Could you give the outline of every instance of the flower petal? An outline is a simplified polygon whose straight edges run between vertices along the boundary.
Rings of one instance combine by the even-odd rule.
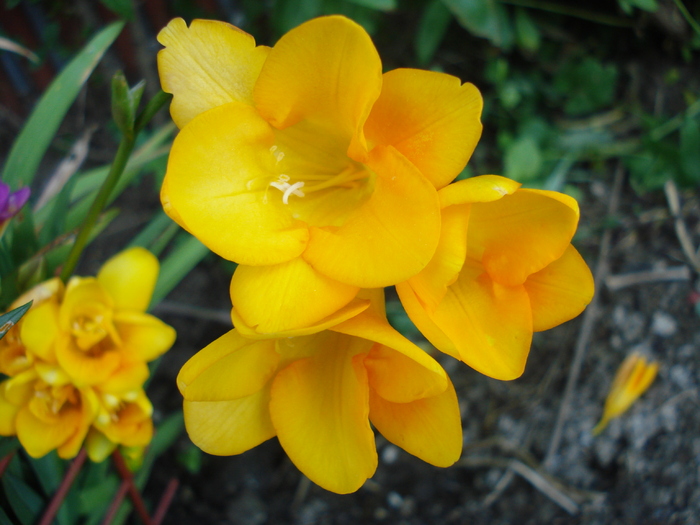
[[[311,238],[303,256],[316,270],[338,281],[366,288],[376,288],[392,285],[413,276],[426,266],[434,254],[440,235],[440,215],[437,194],[431,183],[409,162],[392,148],[378,146],[372,152],[367,166],[377,174],[373,194],[341,227],[310,228]]]
[[[435,466],[447,467],[455,463],[461,455],[463,441],[460,412],[457,397],[452,383],[448,381],[447,389],[441,394],[416,400],[408,403],[394,403],[387,400],[370,388],[370,421],[386,439],[410,453]]]
[[[264,65],[254,89],[255,104],[262,116],[276,128],[283,129],[305,119],[317,121],[326,128],[342,132],[350,142],[348,154],[356,160],[363,161],[366,156],[366,144],[362,128],[381,90],[382,74],[380,58],[369,36],[361,26],[343,16],[331,16],[313,19],[288,32],[276,43]]]
[[[19,410],[16,420],[17,437],[28,454],[34,458],[38,458],[59,447],[71,438],[80,427],[81,419],[80,409],[73,407],[63,410],[55,423],[48,423],[36,417],[31,411],[27,405]]]
[[[441,211],[441,230],[439,243],[433,258],[423,270],[408,280],[414,292],[431,311],[435,310],[447,291],[447,287],[456,280],[463,265],[467,254],[467,238],[470,204],[448,206]]]
[[[532,337],[532,316],[526,290],[523,286],[507,287],[492,281],[479,265],[467,260],[458,280],[448,290],[447,294],[433,314],[428,312],[428,316],[450,340],[459,353],[459,359],[478,371],[495,379],[508,380],[519,377],[524,369]],[[423,332],[422,317],[412,318],[418,328]],[[430,341],[441,350],[440,341]],[[432,333],[427,329],[424,333],[428,338]],[[406,310],[411,317],[411,308]]]
[[[275,429],[272,424],[269,413],[270,387],[268,386],[255,393],[241,398],[225,401],[184,401],[183,408],[186,429],[192,442],[207,453],[217,455],[232,455],[242,453],[275,436]]]
[[[87,434],[91,426],[95,413],[91,408],[96,402],[94,390],[90,389],[84,389],[80,391],[81,401],[81,407],[79,411],[79,417],[73,435],[57,448],[58,455],[63,459],[70,459],[76,456],[80,450]]]
[[[508,286],[522,285],[530,274],[537,272],[561,256],[569,244],[578,224],[578,207],[574,199],[559,193],[536,190],[521,189],[496,201],[485,203],[473,203],[471,211],[468,240],[469,257],[480,260],[493,280]]]
[[[58,322],[59,316],[59,307],[57,302],[53,300],[48,300],[31,309],[24,317],[20,327],[20,338],[28,352],[37,356],[43,360],[52,363],[56,361],[55,352],[55,345],[59,330]]]
[[[342,494],[356,491],[376,470],[377,460],[374,436],[368,421],[368,392],[367,377],[362,361],[366,345],[359,339],[336,334],[334,344],[323,347],[312,357],[295,361],[278,373],[273,382],[270,412],[280,442],[294,464],[315,483],[328,490]]]
[[[242,336],[253,339],[286,338],[303,336],[317,333],[332,327],[349,319],[366,310],[369,306],[369,301],[360,299],[356,299],[330,315],[311,325],[304,327],[280,332],[260,333],[253,328],[247,325],[237,312],[234,307],[231,311],[231,317],[235,328]]]
[[[172,347],[176,338],[176,331],[155,316],[137,311],[122,311],[115,314],[114,323],[122,343],[119,351],[130,358],[137,359],[149,362],[160,356]]]
[[[254,328],[258,333],[276,333],[310,326],[329,316],[349,303],[357,294],[359,287],[344,284],[326,277],[315,270],[301,258],[295,258],[290,261],[276,265],[259,267],[239,265],[233,276],[230,287],[231,299],[237,313],[247,326]]]
[[[171,150],[165,181],[161,191],[161,199],[167,213],[212,250],[223,257],[241,264],[260,265],[276,264],[287,261],[301,254],[307,244],[308,232],[304,224],[295,220],[280,198],[268,198],[268,192],[278,192],[268,184],[276,178],[267,162],[274,162],[269,149],[273,144],[274,137],[270,127],[252,107],[234,102],[211,110],[197,117],[177,135]]]
[[[529,276],[524,285],[529,297],[532,310],[534,331],[540,331],[549,329],[573,318],[580,314],[591,301],[594,293],[594,281],[590,270],[581,256],[573,246],[570,244],[562,256],[541,270]]]
[[[459,352],[453,341],[446,335],[441,326],[438,326],[433,318],[434,308],[428,306],[420,300],[418,296],[410,284],[410,280],[396,285],[396,289],[403,307],[411,320],[418,328],[423,336],[434,346],[442,352],[457,359],[461,359]]]
[[[257,341],[244,338],[236,330],[231,330],[211,343],[188,360],[178,374],[177,385],[186,401],[222,401],[241,398],[251,395],[263,388],[277,368],[280,356],[275,350],[275,340],[265,340]]]
[[[438,188],[444,187],[460,173],[470,158],[481,135],[482,127],[480,120],[483,103],[481,95],[476,87],[469,83],[464,84],[456,77],[442,73],[412,69],[397,69],[384,74],[381,95],[373,107],[365,127],[365,133],[370,144],[391,145],[403,154]]]
[[[438,374],[422,366],[417,362],[401,353],[383,345],[374,345],[368,356],[364,359],[364,364],[367,371],[369,384],[382,398],[395,403],[407,403],[420,399],[437,395],[445,391],[448,380],[444,374]]]
[[[100,390],[114,395],[120,396],[138,389],[142,387],[149,376],[149,370],[147,364],[141,360],[128,361],[123,359],[120,364],[108,378],[99,384]]]
[[[416,364],[433,377],[421,381],[428,381],[421,386],[415,385],[418,391],[424,391],[443,392],[446,386],[446,374],[441,366],[430,355],[407,339],[392,327],[387,321],[368,310],[342,323],[330,328],[331,331],[345,334],[383,345],[409,359],[405,361],[398,356],[391,356],[392,360],[396,358],[395,365],[417,373]],[[408,392],[395,394],[399,396],[408,396],[413,400],[417,392],[409,393],[412,387],[408,387]],[[388,358],[385,353],[379,353],[383,356]]]
[[[97,275],[97,279],[113,300],[115,309],[127,309],[145,312],[149,305],[159,272],[159,266],[158,259],[149,251],[140,247],[135,247],[119,253],[104,264]]]
[[[79,387],[99,384],[105,381],[118,370],[122,362],[122,356],[116,347],[95,353],[83,351],[77,347],[70,335],[63,334],[57,339],[56,348],[56,356],[59,364],[71,378],[74,384]]]
[[[439,191],[439,196],[442,209],[457,204],[473,203],[478,202],[490,202],[501,199],[503,196],[513,194],[520,188],[521,184],[510,179],[496,175],[483,175],[458,181],[448,185]]]
[[[7,381],[5,381],[0,384],[0,436],[12,436],[16,434],[16,427],[15,422],[17,414],[21,407],[13,403],[8,400],[5,395],[5,386]]]
[[[183,19],[175,18],[159,32],[157,39],[166,48],[158,52],[158,68],[163,90],[174,95],[171,107],[171,115],[178,127],[182,128],[197,115],[211,108],[234,101],[252,104],[253,87],[269,51],[265,46],[255,47],[255,39],[250,35],[228,23],[209,20],[193,20],[189,28]]]

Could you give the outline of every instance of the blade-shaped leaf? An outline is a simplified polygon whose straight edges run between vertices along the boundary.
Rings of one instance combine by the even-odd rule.
[[[98,33],[53,81],[34,109],[29,119],[14,143],[2,173],[2,180],[14,188],[30,184],[41,161],[66,113],[79,93],[81,88],[107,49],[116,38],[123,28],[124,22],[114,22]]]
[[[29,302],[4,314],[0,316],[0,339],[14,326],[29,309],[32,305],[32,301]]]

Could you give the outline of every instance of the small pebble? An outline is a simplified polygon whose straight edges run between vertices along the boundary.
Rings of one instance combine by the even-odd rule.
[[[382,452],[382,461],[387,464],[390,465],[394,463],[398,460],[400,453],[398,447],[391,445],[387,445]]]
[[[668,314],[657,310],[653,315],[651,329],[652,333],[661,337],[669,337],[674,335],[678,329],[676,320]]]

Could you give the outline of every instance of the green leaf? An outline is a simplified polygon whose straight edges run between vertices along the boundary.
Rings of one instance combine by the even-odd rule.
[[[37,104],[12,147],[2,173],[2,180],[13,188],[29,185],[32,181],[39,165],[65,115],[80,91],[83,85],[107,49],[116,38],[123,27],[123,22],[115,22],[97,34],[83,49],[61,72],[54,80]]]
[[[0,506],[0,525],[14,525],[13,523],[3,509]]]
[[[397,6],[396,0],[346,0],[351,3],[352,3],[375,10],[382,11],[386,12],[395,10]]]
[[[648,12],[654,12],[658,9],[658,5],[657,0],[619,0],[619,3],[623,9],[627,14],[631,14],[631,8],[635,7]]]
[[[29,301],[29,302],[2,315],[0,315],[0,339],[16,324],[31,307],[33,301]]]
[[[430,62],[443,39],[453,15],[445,6],[441,0],[432,0],[426,8],[421,18],[414,43],[418,61],[421,65],[425,65]]]
[[[512,25],[506,8],[496,0],[442,0],[448,9],[455,15],[460,25],[476,36],[487,38],[493,45],[507,50],[512,46],[514,38]]]
[[[118,15],[122,18],[129,21],[133,20],[135,15],[132,0],[99,0],[103,5]]]
[[[2,478],[2,484],[10,506],[17,517],[23,525],[30,525],[37,522],[41,511],[45,505],[45,501],[30,487],[21,479],[13,474],[5,472]]]
[[[129,247],[133,247],[138,246],[146,248],[156,255],[160,253],[165,246],[179,230],[178,225],[171,220],[163,210],[158,210],[145,228],[129,243]]]
[[[533,180],[539,176],[542,165],[542,157],[540,149],[536,141],[529,136],[525,136],[518,139],[510,144],[506,150],[504,161],[505,176],[510,178],[519,182],[525,182]]]
[[[193,237],[189,233],[183,232],[180,235],[180,241],[177,245],[168,255],[161,264],[160,271],[154,292],[151,302],[151,307],[159,303],[209,252],[209,249],[204,246],[200,241]]]
[[[690,184],[696,184],[700,183],[700,126],[696,119],[687,119],[680,130],[680,161],[682,173]]]
[[[516,38],[519,46],[526,51],[534,52],[538,50],[541,42],[541,36],[539,30],[526,10],[518,7],[515,12],[515,22]]]
[[[0,438],[0,458],[3,458],[9,454],[17,450],[21,446],[17,438],[13,436],[14,437],[4,437]]]
[[[618,70],[614,64],[605,65],[595,58],[587,57],[579,62],[572,61],[565,64],[556,75],[554,83],[555,88],[564,98],[564,111],[571,115],[582,115],[602,109],[610,105],[613,101],[617,84]]]

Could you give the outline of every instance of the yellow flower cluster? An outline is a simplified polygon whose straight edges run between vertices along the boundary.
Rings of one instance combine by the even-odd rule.
[[[238,264],[230,285],[234,330],[207,346],[184,366],[178,378],[189,436],[206,452],[224,455],[241,453],[276,435],[296,466],[314,482],[339,494],[356,490],[376,471],[377,457],[371,424],[394,444],[434,465],[449,466],[459,458],[462,444],[461,419],[453,386],[439,363],[388,325],[382,288],[395,285],[408,314],[425,336],[440,350],[495,378],[512,380],[523,372],[533,332],[547,329],[578,315],[592,298],[593,286],[590,270],[570,243],[580,218],[577,202],[563,194],[519,188],[519,184],[501,177],[485,176],[451,183],[464,168],[481,135],[482,96],[474,86],[444,73],[401,68],[382,74],[382,64],[370,37],[359,25],[339,15],[310,20],[285,35],[271,48],[256,45],[253,37],[231,25],[214,21],[173,19],[160,33],[159,72],[164,91],[174,94],[170,113],[180,129],[171,151],[160,200],[169,216],[219,255]]]
[[[96,277],[72,277],[65,286],[58,278],[41,283],[18,299],[13,307],[33,301],[31,309],[0,341],[0,372],[10,377],[0,384],[0,436],[16,436],[31,457],[40,457],[55,449],[61,458],[73,458],[86,441],[89,457],[94,461],[102,461],[118,446],[143,448],[150,442],[153,433],[152,406],[142,387],[149,374],[147,363],[167,351],[175,340],[175,329],[146,313],[155,285],[159,269],[157,258],[143,248],[132,248],[117,255],[105,263]]]

